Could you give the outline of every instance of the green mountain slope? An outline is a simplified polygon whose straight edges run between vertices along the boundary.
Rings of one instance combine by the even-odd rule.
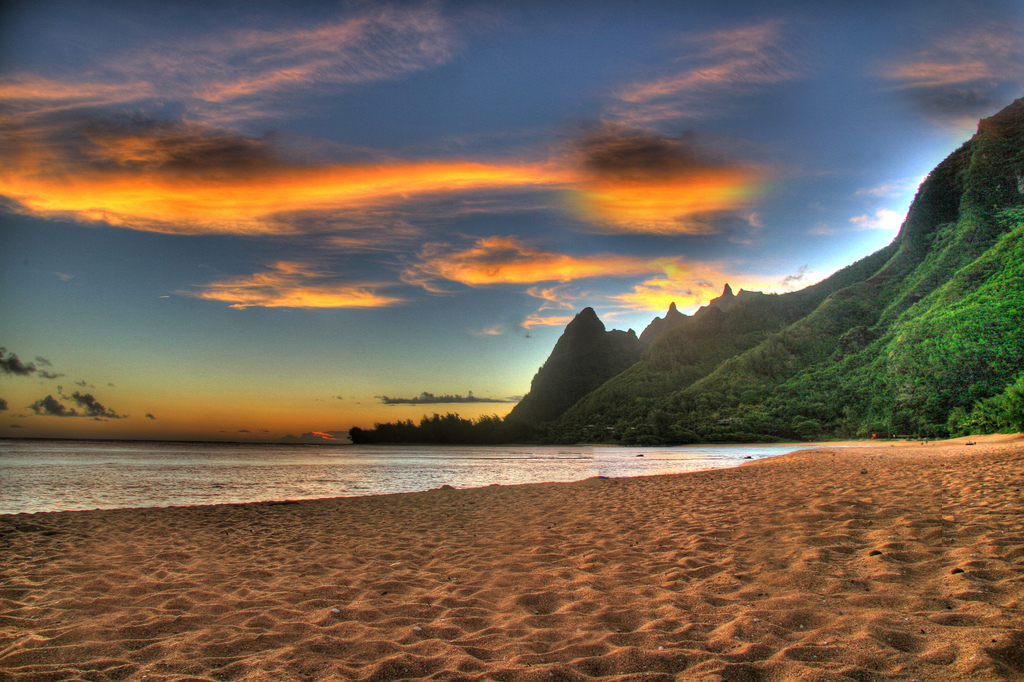
[[[989,425],[1012,421],[1013,385],[1024,381],[1024,141],[1024,100],[1018,100],[995,116],[980,122],[978,134],[942,162],[923,183],[897,239],[889,246],[812,287],[791,294],[753,297],[722,310],[708,309],[669,328],[652,343],[641,361],[584,397],[547,428],[550,439],[561,441],[586,440],[596,432],[623,443],[673,443],[864,435],[873,433],[939,436],[988,421]]]

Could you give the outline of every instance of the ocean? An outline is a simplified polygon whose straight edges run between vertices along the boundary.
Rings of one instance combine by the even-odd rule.
[[[123,441],[0,440],[0,514],[79,510],[221,504],[415,492],[448,485],[459,488],[580,480],[595,476],[624,477],[672,473],[736,466],[748,458],[757,459],[799,450],[801,445],[703,446],[640,448],[585,446],[320,446],[261,444]]]

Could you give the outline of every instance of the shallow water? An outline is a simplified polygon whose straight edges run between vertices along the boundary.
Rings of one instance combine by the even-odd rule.
[[[579,480],[595,476],[621,477],[674,473],[739,465],[746,458],[758,459],[801,449],[800,445],[722,446],[690,446],[666,448],[632,448],[581,446],[325,446],[119,441],[0,440],[0,513],[172,506],[368,495],[421,491],[447,485],[460,488],[529,483]]]

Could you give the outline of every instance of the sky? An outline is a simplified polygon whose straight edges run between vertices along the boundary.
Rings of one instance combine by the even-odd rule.
[[[348,428],[454,411],[466,418],[509,413],[575,313],[592,306],[608,328],[641,330],[672,303],[690,313],[725,287],[780,293],[806,287],[891,242],[923,177],[976,131],[977,121],[1024,95],[1024,5],[1018,2],[501,2],[37,2],[5,2],[0,25],[0,437],[343,441]]]

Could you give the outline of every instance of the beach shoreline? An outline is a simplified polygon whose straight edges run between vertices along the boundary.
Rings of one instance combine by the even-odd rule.
[[[1024,438],[1017,434],[926,442],[825,443],[735,467],[678,474],[431,491],[289,502],[0,515],[3,562],[0,580],[0,680],[434,679],[439,680],[717,680],[1012,679],[1024,673]]]

